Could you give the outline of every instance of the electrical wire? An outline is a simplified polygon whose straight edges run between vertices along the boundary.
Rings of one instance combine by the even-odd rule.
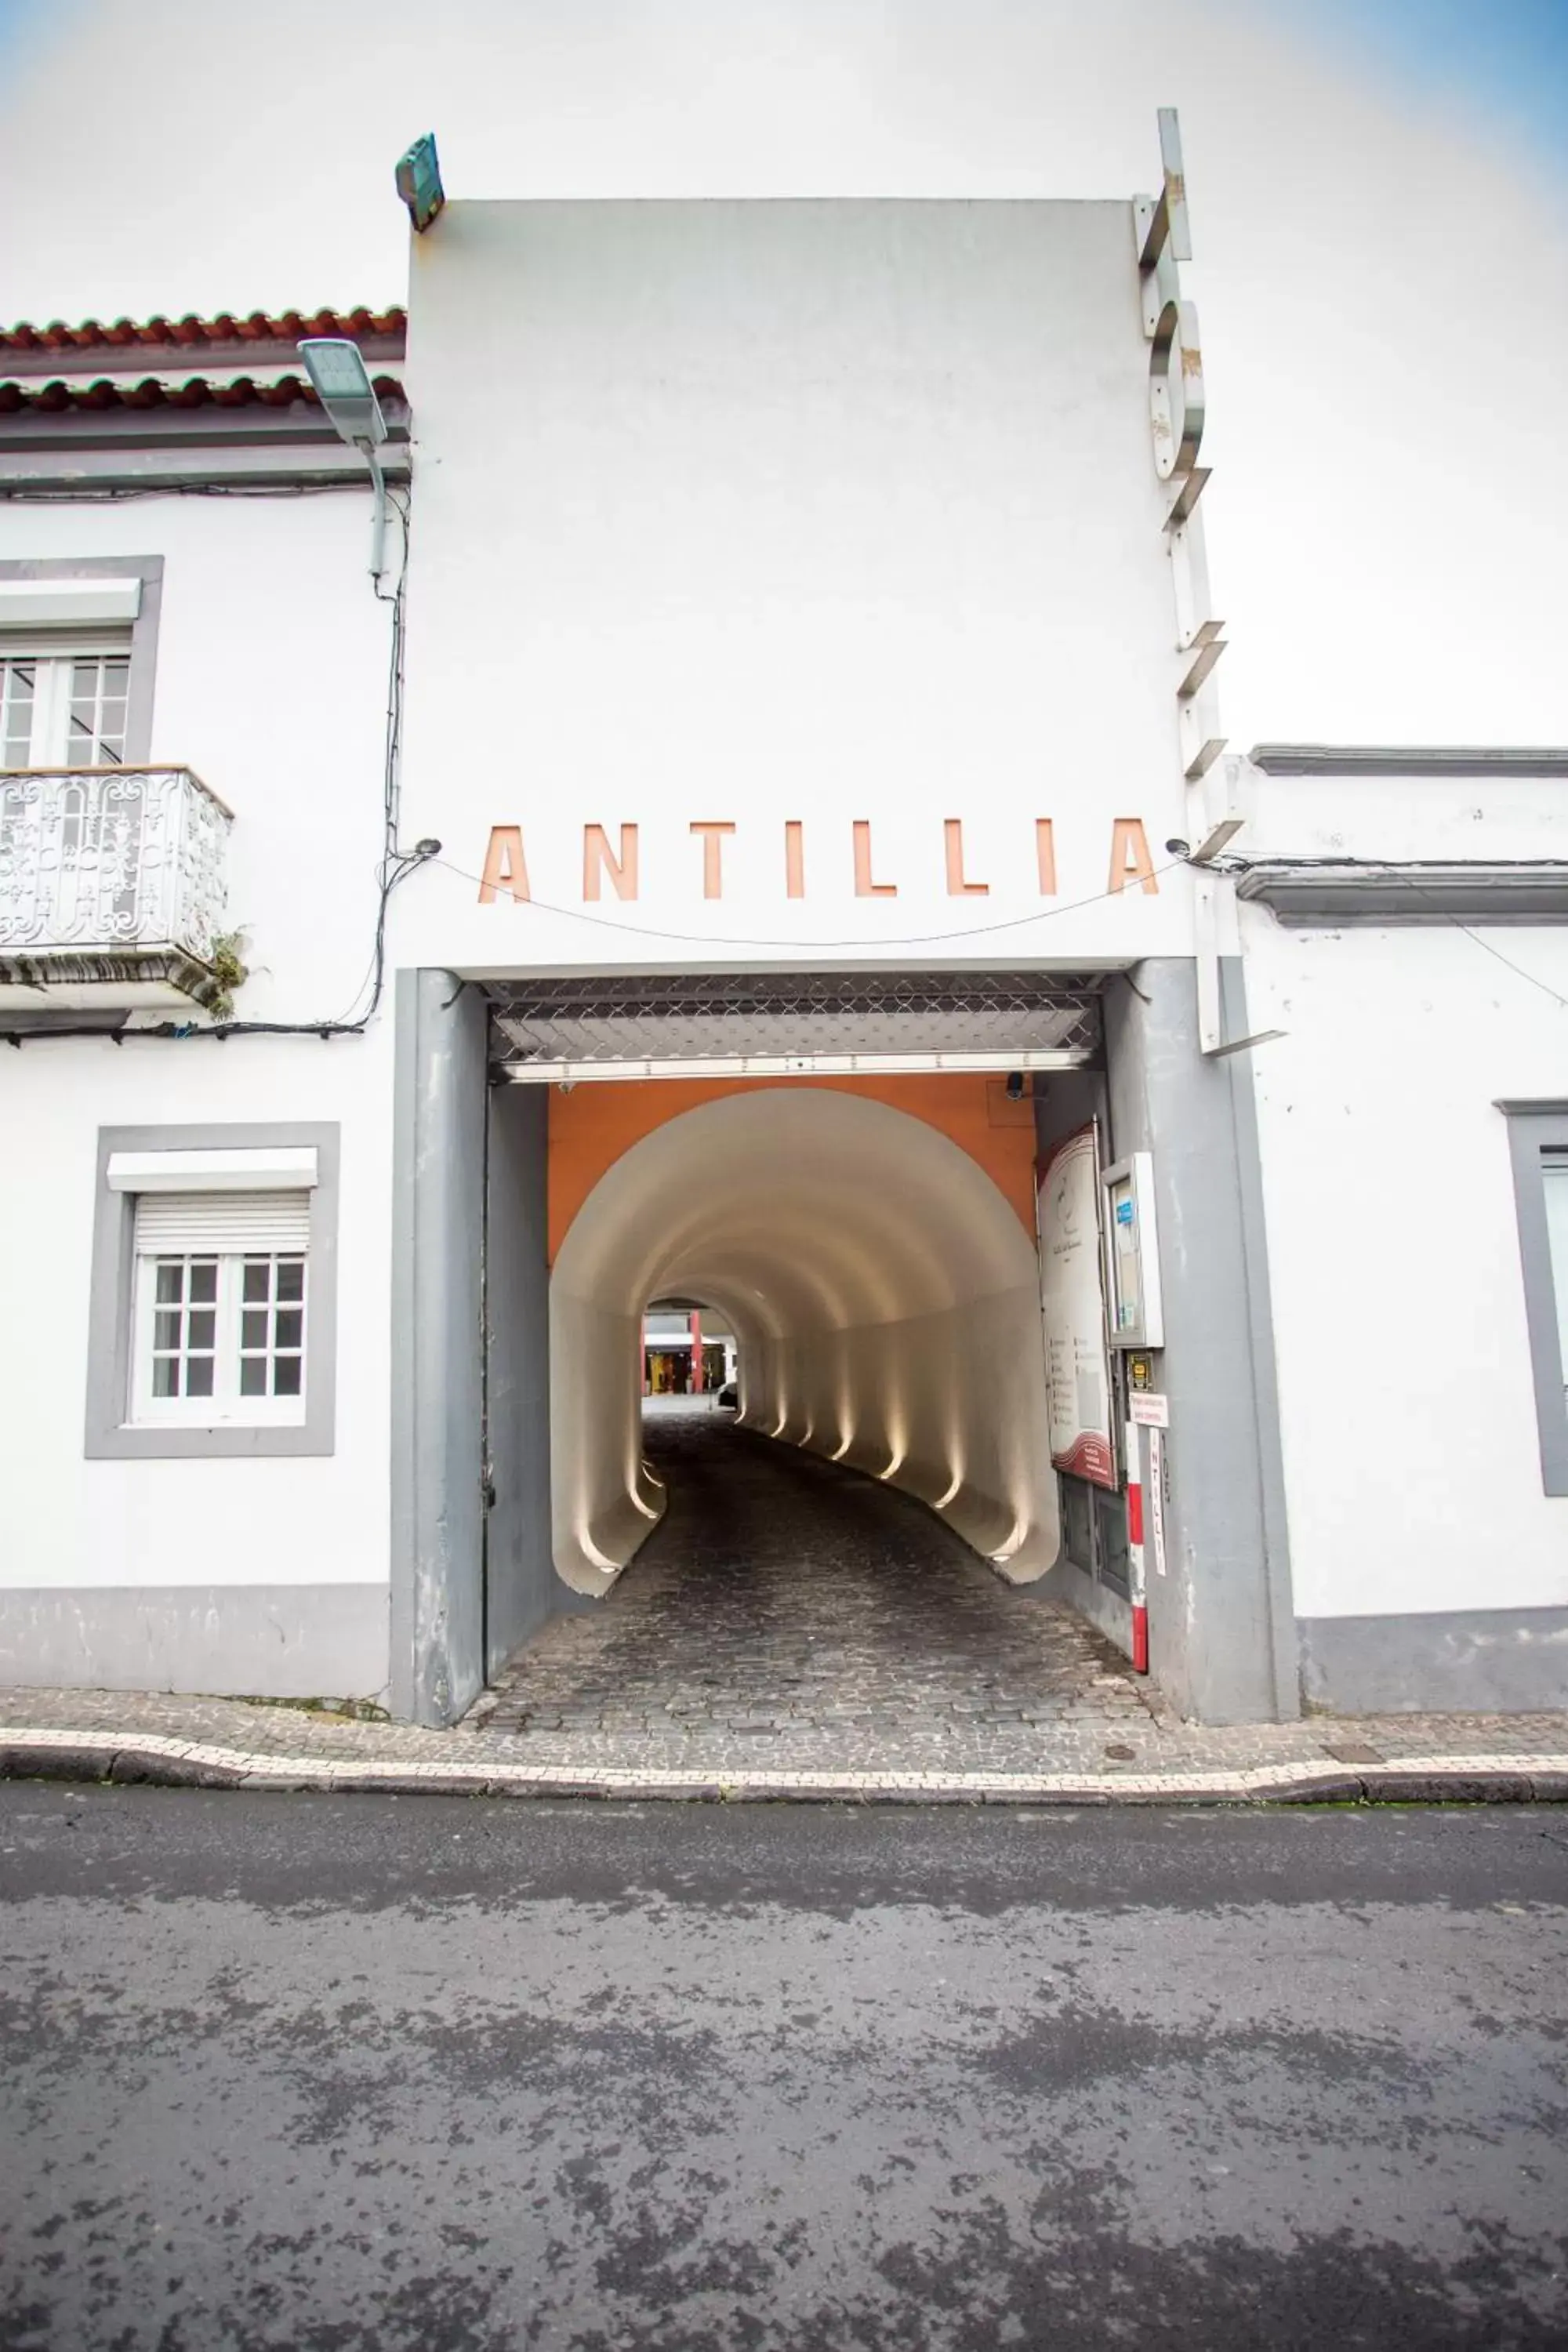
[[[178,482],[158,481],[53,490],[24,484],[0,487],[0,502],[10,504],[58,504],[85,505],[118,503],[144,499],[178,497],[234,498],[298,498],[341,493],[348,485],[344,478],[277,482]]]
[[[1425,890],[1406,875],[1399,875],[1398,878],[1436,908],[1444,919],[1511,971],[1547,996],[1561,1009],[1568,1010],[1568,999],[1550,985],[1515,962],[1441,904],[1431,892]]]
[[[325,1040],[334,1036],[363,1034],[379,1009],[384,987],[387,911],[391,895],[407,876],[429,859],[419,852],[400,853],[396,842],[404,697],[404,620],[409,544],[409,507],[407,499],[388,488],[385,496],[399,521],[400,549],[397,573],[391,592],[383,591],[379,578],[374,583],[376,598],[392,608],[383,775],[383,848],[376,872],[378,897],[371,960],[366,974],[343,1013],[333,1020],[313,1023],[222,1022],[202,1028],[193,1025],[182,1034],[226,1037],[247,1034],[310,1034]],[[358,1010],[368,985],[370,1001]]]
[[[1384,875],[1414,892],[1434,908],[1438,918],[1468,939],[1514,974],[1542,992],[1561,1009],[1568,1010],[1568,997],[1512,960],[1441,903],[1436,894],[1420,884],[1396,861],[1365,858],[1324,858],[1291,861],[1303,867],[1335,868]],[[1275,862],[1226,855],[1214,860],[1205,870],[1234,877]],[[1567,861],[1554,860],[1546,862],[1562,868]]]
[[[523,898],[509,891],[502,893],[513,903],[630,936],[710,947],[773,948],[809,951],[823,950],[862,951],[868,948],[928,946],[991,936],[1037,925],[1120,896],[1140,877],[1058,907],[986,925],[921,935],[851,940],[738,938],[710,933],[691,933],[626,923],[531,897]],[[468,881],[483,886],[484,878],[437,856],[428,861]],[[1177,857],[1150,870],[1149,880],[1168,874],[1187,861]]]

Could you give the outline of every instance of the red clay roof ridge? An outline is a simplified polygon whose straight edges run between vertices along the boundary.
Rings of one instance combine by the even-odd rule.
[[[226,311],[205,317],[192,312],[176,319],[161,313],[141,321],[123,317],[109,323],[91,318],[73,326],[58,320],[44,324],[23,321],[0,332],[0,350],[57,352],[141,344],[197,346],[204,343],[243,341],[287,341],[309,335],[356,338],[398,336],[406,331],[406,310],[399,306],[378,311],[363,306],[345,311],[325,309],[308,313],[291,310],[274,314],[258,310],[243,317]]]

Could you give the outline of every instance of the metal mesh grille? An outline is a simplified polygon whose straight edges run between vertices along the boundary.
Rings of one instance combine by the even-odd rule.
[[[1099,1003],[1092,983],[1034,972],[861,972],[589,976],[491,984],[495,1058],[519,1071],[533,1064],[715,1061],[981,1055],[993,1057],[1048,1054],[1065,1062],[1091,1059],[1100,1043]]]

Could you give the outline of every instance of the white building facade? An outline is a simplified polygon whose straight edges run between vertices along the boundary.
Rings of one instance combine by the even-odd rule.
[[[0,1032],[21,1044],[5,1054],[0,1566],[5,1673],[12,1681],[373,1694],[386,1682],[390,1035],[384,1020],[326,1043],[288,1030],[363,1013],[377,901],[391,618],[370,585],[363,469],[303,401],[297,341],[309,321],[252,320],[100,330],[9,338],[0,430],[0,623],[9,703],[66,706],[57,733],[10,731],[0,803]],[[168,1257],[221,1256],[224,1298],[204,1273],[159,1323],[141,1193],[120,1183],[169,1186]],[[406,438],[387,365],[403,344],[402,317],[357,324],[398,436],[391,467],[406,477]],[[99,732],[77,687],[78,658],[126,670],[128,720]],[[248,970],[234,1015],[258,1027],[221,1043],[207,1035],[225,991],[216,943],[230,933]],[[268,1266],[263,1332],[235,1269],[249,1246]],[[28,1359],[42,1284],[53,1295],[45,1359]],[[186,1342],[178,1371],[158,1372],[155,1340]],[[289,1260],[308,1260],[296,1325]],[[246,1374],[247,1311],[261,1350]]]
[[[1087,1612],[1201,1720],[1414,1707],[1541,1708],[1568,1703],[1568,1188],[1566,751],[1225,746],[1203,544],[1202,379],[1178,149],[1153,197],[1089,203],[449,204],[413,245],[409,318],[189,323],[9,337],[0,401],[0,656],[7,682],[0,869],[4,1533],[0,1654],[9,1680],[360,1697],[446,1722],[551,1614],[598,1606],[664,1507],[638,1446],[647,1309],[674,1298],[735,1337],[743,1422],[912,1490],[1013,1582]],[[389,419],[390,557],[372,583],[368,479],[303,392],[294,344],[310,332],[358,341]]]

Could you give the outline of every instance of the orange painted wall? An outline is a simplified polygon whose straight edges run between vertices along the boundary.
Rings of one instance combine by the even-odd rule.
[[[928,1122],[958,1144],[991,1176],[1032,1238],[1035,1231],[1034,1173],[1035,1139],[1031,1105],[1006,1101],[1004,1080],[980,1072],[937,1076],[826,1076],[802,1080],[655,1080],[582,1083],[568,1093],[551,1087],[549,1112],[549,1225],[552,1265],[579,1208],[602,1175],[623,1154],[654,1129],[689,1110],[724,1096],[794,1085],[830,1087],[866,1097]]]

